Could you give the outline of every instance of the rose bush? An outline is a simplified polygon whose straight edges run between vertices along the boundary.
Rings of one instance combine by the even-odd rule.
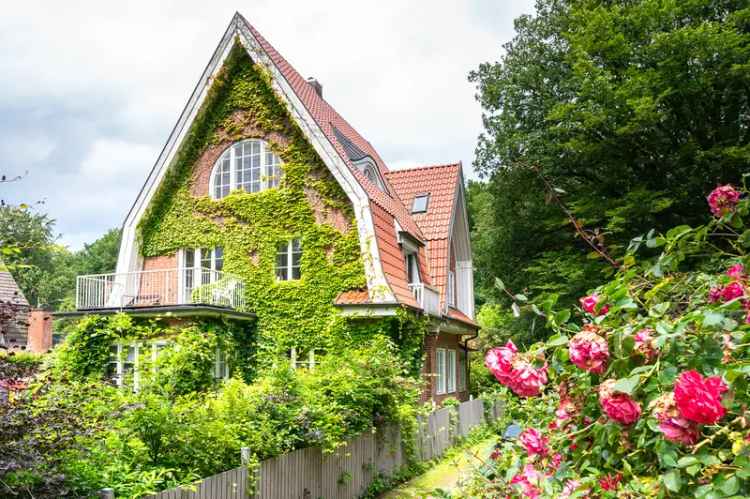
[[[612,280],[581,298],[577,310],[557,310],[554,295],[533,309],[556,334],[520,352],[512,343],[487,353],[486,365],[501,384],[509,388],[508,407],[514,422],[523,429],[519,437],[502,440],[489,468],[478,474],[464,492],[470,497],[682,497],[721,498],[750,496],[750,286],[745,270],[750,262],[749,198],[746,189],[725,185],[708,194],[707,224],[698,227],[678,226],[663,234],[652,232],[634,239]],[[531,391],[518,390],[520,365],[544,375]]]

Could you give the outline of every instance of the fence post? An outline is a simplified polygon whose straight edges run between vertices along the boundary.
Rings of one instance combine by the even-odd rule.
[[[114,489],[110,488],[105,488],[100,490],[100,497],[103,499],[115,499]]]
[[[244,466],[248,466],[250,459],[251,455],[249,447],[241,447],[240,452],[241,450],[241,464]]]

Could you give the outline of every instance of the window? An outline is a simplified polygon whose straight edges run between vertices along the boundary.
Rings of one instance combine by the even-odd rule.
[[[138,390],[138,359],[140,346],[137,342],[130,344],[115,344],[110,347],[110,356],[107,368],[107,377],[118,387],[128,386],[132,387],[133,392]]]
[[[229,379],[229,364],[228,359],[226,353],[221,348],[217,348],[215,354],[214,379]]]
[[[448,350],[447,354],[446,385],[446,393],[454,393],[456,390],[456,350]]]
[[[407,278],[409,284],[417,284],[421,282],[419,273],[419,269],[417,257],[416,253],[408,253],[405,257],[405,263],[407,271]]]
[[[464,350],[459,350],[458,354],[457,373],[457,391],[466,391],[467,375],[467,352]]]
[[[222,247],[217,246],[211,249],[206,248],[188,249],[181,250],[181,254],[182,270],[181,274],[183,298],[181,302],[192,302],[193,294],[193,290],[197,287],[215,282],[220,279],[220,273],[223,269],[223,263],[224,259]]]
[[[378,185],[377,178],[377,177],[374,171],[370,166],[366,166],[363,171],[364,175],[366,176],[369,181],[375,185]]]
[[[411,213],[424,213],[427,211],[429,199],[429,194],[421,194],[423,195],[418,195],[414,198]]]
[[[440,395],[446,393],[446,349],[437,349],[436,352],[436,394]]]
[[[300,239],[293,239],[279,245],[277,250],[276,269],[276,274],[277,280],[284,281],[295,280],[299,280],[301,276],[300,268],[300,264],[302,252]]]
[[[455,306],[455,274],[451,269],[448,273],[446,296],[446,301],[449,306]]]
[[[216,162],[211,178],[210,192],[213,198],[220,199],[226,196],[234,189],[241,189],[247,192],[253,193],[270,188],[278,187],[281,175],[281,160],[271,149],[267,142],[256,139],[251,139],[236,143],[229,147]]]

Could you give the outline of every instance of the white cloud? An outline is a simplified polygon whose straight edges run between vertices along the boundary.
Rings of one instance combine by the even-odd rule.
[[[191,0],[110,2],[29,0],[4,4],[0,25],[0,152],[24,151],[26,160],[7,160],[2,169],[31,170],[30,177],[12,192],[0,192],[0,198],[44,199],[66,242],[77,247],[88,237],[120,224],[236,8],[305,76],[316,76],[324,85],[324,95],[376,148],[390,165],[398,167],[461,161],[470,170],[476,138],[481,129],[481,112],[466,74],[483,62],[499,59],[502,45],[513,37],[512,20],[520,14],[533,12],[533,0],[436,0],[357,2],[342,0],[316,2],[259,0],[249,3]]]

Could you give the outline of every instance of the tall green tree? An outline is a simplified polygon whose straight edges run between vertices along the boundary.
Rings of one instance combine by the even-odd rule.
[[[469,206],[484,205],[473,216],[479,295],[494,301],[508,301],[494,285],[494,277],[501,277],[513,292],[529,291],[535,296],[559,292],[570,302],[605,279],[614,270],[572,226],[575,219],[598,248],[618,258],[631,238],[652,228],[663,229],[682,223],[698,223],[705,212],[704,195],[719,183],[738,182],[750,166],[750,9],[747,0],[537,0],[535,15],[516,19],[516,37],[506,45],[498,62],[483,64],[469,76],[478,88],[477,97],[483,108],[484,131],[478,142],[475,166],[487,183],[469,190]]]
[[[75,297],[75,275],[114,272],[120,240],[120,229],[112,229],[92,243],[84,245],[84,249],[74,252],[57,243],[58,236],[55,231],[55,221],[47,215],[25,206],[0,205],[0,247],[13,249],[3,255],[3,259],[32,306],[54,309],[68,309],[73,306]]]

